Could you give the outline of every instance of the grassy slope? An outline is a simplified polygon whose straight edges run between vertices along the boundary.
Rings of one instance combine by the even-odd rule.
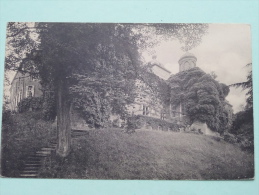
[[[20,172],[23,168],[25,161],[30,154],[43,147],[46,147],[48,143],[51,139],[55,138],[56,131],[51,122],[48,122],[41,120],[42,113],[38,112],[29,112],[21,114],[17,114],[10,116],[9,123],[3,123],[2,128],[2,141],[1,146],[2,150],[1,153],[2,157],[1,162],[2,168],[1,172],[2,176],[9,177],[18,177]]]
[[[130,135],[122,132],[121,130],[109,129],[111,130],[101,130],[91,131],[88,136],[81,137],[73,140],[73,150],[68,158],[62,161],[52,162],[52,167],[49,171],[45,171],[41,176],[50,177],[51,175],[46,172],[53,174],[52,177],[75,178],[106,179],[228,179],[253,178],[253,155],[242,151],[237,147],[222,141],[217,141],[209,137],[194,134],[139,130],[135,133]]]

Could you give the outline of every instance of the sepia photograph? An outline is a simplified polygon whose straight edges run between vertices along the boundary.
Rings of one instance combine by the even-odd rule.
[[[252,58],[251,26],[247,24],[169,23],[65,23],[31,22],[8,22],[6,29],[5,63],[1,142],[1,177],[16,178],[44,178],[122,180],[254,180],[254,134],[253,111]]]

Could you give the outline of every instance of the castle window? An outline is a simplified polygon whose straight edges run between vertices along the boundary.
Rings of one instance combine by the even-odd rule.
[[[34,76],[31,75],[30,77],[30,81],[35,81],[36,80]]]
[[[144,105],[143,106],[143,115],[147,115],[148,117],[149,113],[149,107]]]
[[[184,115],[185,115],[186,111],[186,109],[185,104],[181,104],[181,114]]]
[[[22,99],[22,95],[21,90],[18,94],[18,101],[19,103]]]
[[[165,113],[161,113],[161,119],[164,120],[165,120]]]
[[[33,97],[34,95],[34,86],[27,86],[26,89],[27,87],[26,93],[26,97]]]

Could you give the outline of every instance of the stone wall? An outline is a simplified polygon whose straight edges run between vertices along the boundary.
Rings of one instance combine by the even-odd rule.
[[[154,74],[165,80],[167,80],[170,76],[170,72],[165,70],[159,66],[156,65],[152,67],[152,70]]]
[[[219,134],[218,133],[211,130],[207,125],[208,124],[199,121],[195,121],[195,123],[194,121],[190,127],[189,126],[189,131],[192,131],[207,135],[214,136],[219,136]]]

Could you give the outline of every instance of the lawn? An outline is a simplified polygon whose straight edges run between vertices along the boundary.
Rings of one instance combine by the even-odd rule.
[[[46,160],[45,165],[41,171],[41,177],[68,178],[105,179],[154,179],[165,180],[170,179],[174,180],[185,179],[238,179],[253,178],[254,174],[254,159],[253,154],[243,151],[239,148],[222,140],[218,141],[208,136],[185,133],[167,132],[151,130],[138,130],[132,134],[128,134],[119,129],[107,129],[103,130],[90,130],[88,135],[73,139],[72,150],[69,156],[64,159],[57,159],[56,157]]]

